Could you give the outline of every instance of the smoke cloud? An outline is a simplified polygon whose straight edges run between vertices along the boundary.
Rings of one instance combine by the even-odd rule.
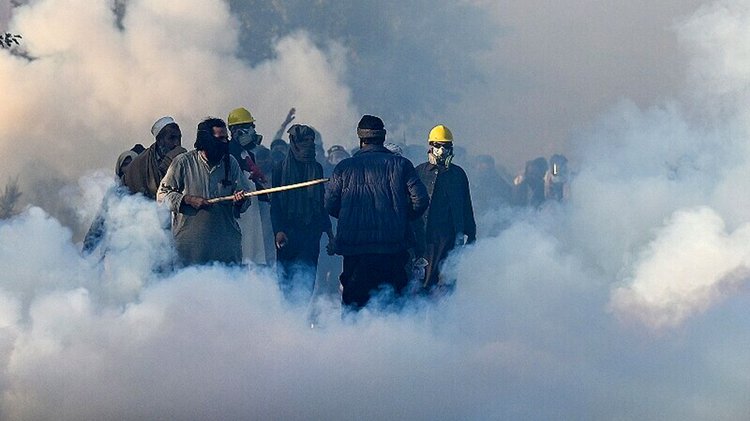
[[[0,73],[7,82],[0,95],[4,110],[0,115],[0,166],[7,175],[19,174],[23,189],[33,203],[48,203],[57,200],[37,193],[50,180],[74,181],[89,168],[112,168],[116,156],[137,142],[149,146],[154,140],[149,131],[153,122],[162,115],[173,115],[182,126],[185,146],[190,148],[194,140],[194,127],[206,114],[225,118],[231,109],[241,106],[249,108],[257,119],[259,131],[272,137],[291,106],[298,109],[297,121],[311,123],[327,137],[351,141],[358,116],[350,102],[350,91],[342,82],[342,47],[333,41],[324,49],[315,47],[303,31],[290,34],[274,43],[275,58],[251,66],[237,58],[237,23],[232,19],[228,6],[222,1],[184,3],[129,1],[120,31],[109,2],[67,1],[35,1],[14,9],[13,31],[24,34],[24,46],[32,61],[5,53],[0,56]]]
[[[142,197],[109,198],[107,255],[81,256],[75,232],[86,228],[107,196],[113,157],[137,141],[150,144],[148,130],[155,117],[171,113],[188,129],[208,112],[221,116],[234,106],[247,105],[257,116],[262,133],[270,133],[292,105],[328,139],[350,139],[361,106],[350,40],[297,28],[270,41],[271,53],[250,64],[238,55],[247,30],[233,3],[127,1],[120,28],[109,3],[38,0],[15,10],[11,28],[21,33],[32,61],[0,52],[0,76],[15,80],[1,91],[0,156],[3,172],[17,173],[69,211],[69,220],[56,216],[55,203],[28,207],[20,216],[0,222],[0,414],[1,419],[498,419],[746,419],[750,413],[747,392],[750,388],[747,274],[750,204],[743,194],[749,187],[746,42],[750,8],[748,1],[722,1],[684,11],[670,43],[644,46],[661,50],[677,68],[645,82],[633,79],[641,94],[615,89],[589,109],[593,122],[582,115],[563,130],[577,169],[567,203],[546,205],[541,211],[498,209],[480,216],[480,240],[452,256],[445,269],[457,278],[456,293],[438,303],[415,302],[396,314],[369,309],[343,319],[335,302],[318,302],[319,326],[311,330],[307,318],[311,308],[287,305],[278,293],[274,272],[260,268],[198,267],[173,272],[162,269],[173,253],[167,233],[157,228],[167,215]],[[457,103],[484,107],[517,79],[510,71],[462,93]],[[524,8],[469,2],[455,6],[523,18]],[[584,58],[563,53],[549,64],[574,71]],[[486,61],[507,48],[498,28],[496,44],[482,45]],[[554,38],[566,46],[578,43],[573,23]],[[474,114],[467,108],[465,126],[486,124],[490,111]],[[406,25],[383,30],[395,37],[419,31]],[[534,125],[522,119],[512,124],[552,132],[553,122]],[[520,48],[524,31],[505,28]],[[575,19],[554,6],[547,17]],[[542,65],[543,49],[531,52],[529,60]],[[547,153],[533,141],[522,153]],[[680,11],[674,2],[660,2],[659,10]],[[407,117],[403,125],[418,128],[418,117]],[[470,15],[473,23],[498,17]],[[395,5],[386,3],[384,16],[392,16]],[[548,105],[541,94],[529,103]],[[593,8],[594,17],[615,12]],[[679,42],[682,53],[663,48]],[[64,197],[46,186],[60,186]]]

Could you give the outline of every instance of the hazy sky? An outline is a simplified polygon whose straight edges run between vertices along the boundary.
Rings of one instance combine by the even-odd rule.
[[[19,216],[0,224],[0,419],[594,419],[737,420],[750,416],[750,313],[750,154],[750,1],[682,2],[369,2],[317,1],[306,10],[296,1],[246,2],[247,9],[215,0],[129,0],[119,30],[109,2],[85,0],[36,0],[16,11],[11,29],[24,35],[24,45],[33,61],[0,52],[0,177],[19,175],[27,200],[44,207],[26,207]],[[159,224],[165,212],[137,195],[110,202],[107,256],[82,257],[74,232],[87,228],[112,180],[114,157],[136,142],[150,144],[149,127],[162,114],[172,114],[185,129],[184,146],[192,146],[191,129],[205,114],[222,115],[239,104],[252,108],[263,134],[272,133],[291,105],[298,106],[298,121],[314,124],[328,141],[353,145],[354,125],[363,112],[382,114],[391,133],[420,141],[435,120],[447,123],[472,152],[489,150],[511,166],[558,149],[575,159],[569,201],[533,211],[500,208],[478,215],[479,241],[453,255],[445,269],[457,278],[456,294],[439,304],[416,303],[393,315],[369,310],[343,321],[335,303],[319,303],[320,328],[309,329],[309,308],[284,304],[272,271],[257,268],[200,267],[165,273],[154,272],[174,251]],[[265,27],[271,35],[248,47],[248,36]],[[266,26],[246,17],[254,9]]]
[[[0,0],[0,29],[5,30],[7,29],[7,24],[10,17],[10,11],[11,7],[10,0]]]

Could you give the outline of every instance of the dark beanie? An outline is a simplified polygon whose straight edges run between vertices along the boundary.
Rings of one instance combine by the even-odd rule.
[[[368,129],[381,130],[384,128],[384,124],[382,120],[378,117],[370,115],[364,115],[359,122],[357,128],[360,129]]]
[[[368,139],[372,138],[384,140],[386,132],[384,129],[384,122],[378,117],[370,115],[364,115],[359,122],[357,128],[357,134],[360,139]]]

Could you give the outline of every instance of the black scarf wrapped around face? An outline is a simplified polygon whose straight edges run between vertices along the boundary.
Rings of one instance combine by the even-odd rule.
[[[323,177],[321,165],[315,161],[315,142],[301,142],[305,136],[315,136],[315,132],[308,126],[296,124],[289,129],[290,147],[286,157],[281,164],[281,185],[286,185],[318,179]],[[279,197],[278,202],[287,220],[305,226],[320,220],[323,210],[324,191],[322,183],[314,186],[277,193]]]

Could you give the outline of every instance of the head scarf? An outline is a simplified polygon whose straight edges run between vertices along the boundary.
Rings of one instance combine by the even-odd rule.
[[[313,129],[308,126],[295,124],[289,129],[290,147],[285,159],[281,163],[281,186],[323,178],[322,167],[315,159],[315,142],[301,142],[305,136],[315,136]],[[323,211],[324,190],[321,184],[314,186],[277,193],[280,207],[285,214],[286,220],[299,222],[303,226],[319,220]]]
[[[315,145],[314,141],[315,137],[315,132],[308,126],[304,125],[294,124],[288,131],[290,142],[290,151],[296,161],[305,162],[314,162],[316,153]],[[312,137],[314,142],[303,142],[304,137]]]
[[[123,176],[124,172],[123,164],[127,158],[133,159],[139,154],[132,150],[128,150],[120,154],[117,160],[115,168],[115,173],[119,179]]]

